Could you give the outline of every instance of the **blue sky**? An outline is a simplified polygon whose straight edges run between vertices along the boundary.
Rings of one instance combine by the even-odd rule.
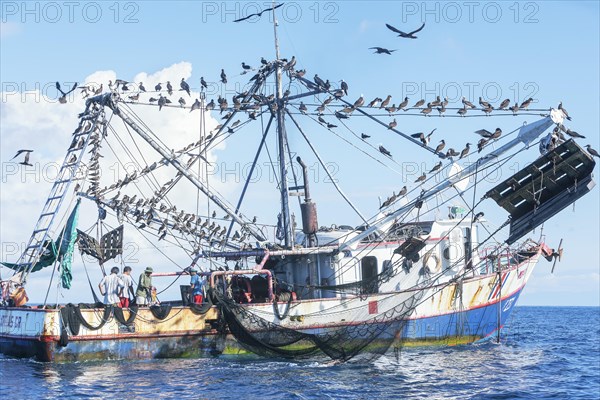
[[[343,79],[349,83],[351,101],[363,94],[367,100],[391,94],[397,104],[406,95],[413,102],[423,97],[430,101],[439,93],[459,102],[463,95],[475,102],[480,95],[496,104],[505,97],[520,102],[530,96],[535,99],[534,108],[556,107],[561,100],[574,120],[568,126],[588,137],[578,143],[599,149],[599,2],[571,2],[549,1],[527,2],[309,2],[288,2],[279,10],[281,55],[298,59],[297,69],[306,68],[308,78],[316,73],[335,82]],[[36,96],[23,92],[41,90],[43,94],[55,100],[54,82],[80,82],[94,74],[105,77],[107,70],[128,81],[143,73],[151,75],[170,68],[189,74],[188,82],[197,89],[201,77],[216,83],[222,67],[228,72],[229,86],[211,86],[213,98],[220,94],[230,97],[248,76],[239,76],[242,61],[256,67],[261,57],[274,59],[273,31],[269,15],[238,24],[231,21],[265,6],[265,2],[72,2],[3,2],[1,7],[0,70],[2,86],[0,152],[3,167],[1,217],[2,242],[25,240],[33,225],[30,217],[15,219],[16,197],[29,204],[32,215],[41,207],[41,197],[36,201],[27,199],[31,184],[11,185],[4,166],[22,141],[35,145],[41,157],[44,150],[38,143],[43,140],[57,152],[45,154],[50,160],[60,156],[69,143],[69,130],[76,125],[76,113],[65,113],[65,120],[56,120],[56,112],[64,112],[56,102],[29,109],[28,103],[39,101]],[[544,233],[551,245],[565,238],[566,255],[553,276],[549,272],[550,266],[542,260],[522,297],[521,304],[600,305],[599,254],[599,192],[597,188],[590,194],[545,224]],[[403,184],[396,175],[374,175],[370,164],[357,168],[360,155],[325,134],[313,138],[324,158],[338,166],[335,177],[361,208],[377,209],[377,196],[385,197]],[[506,133],[540,117],[530,116],[460,119],[411,117],[399,118],[399,129],[408,133],[437,129],[435,140],[445,137],[458,149],[468,141],[475,143],[474,129],[501,127]],[[414,165],[429,168],[438,160],[399,138],[392,138],[374,126],[359,121],[357,130],[372,134],[373,144],[381,143],[391,149],[404,173]],[[322,224],[356,224],[360,223],[336,202],[326,203],[332,197],[330,185],[314,185]],[[223,162],[252,159],[256,137],[248,136],[239,143],[227,143],[227,153],[218,155]],[[423,21],[427,24],[416,40],[399,39],[384,26],[387,22],[403,30],[416,29]],[[486,210],[487,218],[500,224],[507,215],[491,205]],[[371,54],[373,45],[397,50],[392,56]],[[302,139],[291,133],[290,144],[301,146]],[[532,149],[520,162],[531,161],[538,150]],[[249,201],[259,202],[263,193],[254,192]],[[42,129],[66,132],[41,136]],[[25,124],[27,120],[36,120],[36,127]],[[261,210],[263,219],[274,217]],[[298,154],[308,157],[305,149]]]

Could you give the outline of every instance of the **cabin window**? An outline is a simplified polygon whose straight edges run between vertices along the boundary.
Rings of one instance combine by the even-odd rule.
[[[372,256],[366,256],[361,261],[361,267],[362,279],[361,283],[362,293],[367,294],[378,293],[377,270],[377,258]]]

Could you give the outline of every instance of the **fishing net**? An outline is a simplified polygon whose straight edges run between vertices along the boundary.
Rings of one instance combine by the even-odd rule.
[[[230,298],[214,289],[213,294],[221,307],[223,316],[232,334],[245,349],[259,355],[269,357],[281,357],[291,359],[301,359],[324,354],[334,360],[344,362],[359,356],[361,361],[367,361],[385,353],[395,341],[400,340],[408,318],[424,295],[423,290],[389,294],[375,301],[360,297],[349,298],[343,302],[343,308],[351,311],[353,320],[346,324],[334,323],[316,324],[306,329],[301,329],[275,322],[276,318],[271,321],[258,315],[248,307],[236,303]]]

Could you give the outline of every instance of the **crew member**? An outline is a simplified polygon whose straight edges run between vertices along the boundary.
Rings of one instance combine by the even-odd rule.
[[[130,298],[135,296],[133,285],[134,285],[133,279],[131,276],[131,272],[132,268],[126,265],[123,270],[123,274],[119,275],[124,284],[120,297],[120,307],[124,308],[128,308],[130,303]]]
[[[195,268],[191,268],[190,271],[191,278],[190,282],[191,292],[192,290],[193,303],[197,304],[201,304],[203,300],[203,281],[198,274],[198,270]]]
[[[138,285],[136,292],[136,303],[139,305],[149,305],[149,298],[151,297],[152,283],[152,279],[153,267],[147,267],[144,272],[140,275]]]
[[[111,305],[115,306],[119,304],[120,301],[119,296],[120,291],[124,288],[124,283],[118,275],[120,269],[116,266],[111,269],[110,275],[104,276],[98,286],[102,295],[104,295],[104,305]]]

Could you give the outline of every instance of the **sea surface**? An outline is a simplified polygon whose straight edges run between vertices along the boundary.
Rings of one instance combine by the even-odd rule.
[[[516,307],[502,335],[500,343],[489,341],[480,344],[454,347],[403,348],[398,356],[385,356],[366,365],[346,364],[336,365],[319,362],[295,362],[259,359],[211,358],[191,360],[114,361],[50,364],[26,360],[0,358],[0,399],[160,399],[164,398],[209,399],[506,399],[600,399],[600,307]]]

